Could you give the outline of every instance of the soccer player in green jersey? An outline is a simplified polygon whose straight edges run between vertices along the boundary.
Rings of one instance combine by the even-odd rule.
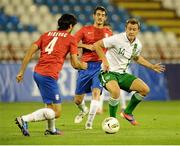
[[[140,24],[137,20],[132,18],[132,19],[127,20],[125,27],[125,32],[111,36],[112,37],[105,38],[95,43],[92,49],[95,50],[102,61],[102,66],[103,70],[99,76],[102,84],[108,90],[110,94],[109,105],[110,117],[116,117],[117,108],[119,103],[120,97],[120,89],[130,92],[135,90],[135,92],[132,96],[130,101],[125,110],[121,112],[121,116],[128,120],[133,126],[138,124],[134,117],[132,113],[136,107],[144,98],[148,94],[150,90],[147,84],[139,78],[133,75],[126,73],[128,67],[132,60],[133,60],[139,64],[142,65],[159,73],[163,72],[165,69],[165,67],[159,63],[155,64],[152,64],[140,55],[142,47],[141,41],[137,38],[137,35],[140,30]],[[102,48],[107,48],[108,50],[105,56],[103,52]]]

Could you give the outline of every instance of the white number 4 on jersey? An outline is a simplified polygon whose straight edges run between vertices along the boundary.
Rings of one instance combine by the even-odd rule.
[[[54,49],[54,47],[56,43],[56,42],[58,39],[58,37],[54,37],[49,43],[45,49],[45,52],[48,52],[48,54],[51,54]]]

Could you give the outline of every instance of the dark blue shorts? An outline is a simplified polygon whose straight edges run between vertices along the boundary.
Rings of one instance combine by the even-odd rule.
[[[79,95],[92,92],[93,87],[94,88],[98,88],[102,91],[103,88],[101,84],[98,76],[99,76],[101,68],[101,62],[88,62],[88,68],[85,70],[79,70],[78,73],[76,85],[76,89],[75,94]]]
[[[39,89],[44,103],[48,104],[52,104],[52,103],[56,104],[61,103],[61,101],[59,89],[58,85],[56,80],[51,77],[41,75],[35,72],[34,73],[34,79]]]

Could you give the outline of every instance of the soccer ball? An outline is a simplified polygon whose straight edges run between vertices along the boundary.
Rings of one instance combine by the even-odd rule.
[[[109,134],[113,134],[119,131],[120,125],[117,119],[113,117],[107,117],[109,118],[105,118],[102,123],[102,127],[103,131],[104,131]]]

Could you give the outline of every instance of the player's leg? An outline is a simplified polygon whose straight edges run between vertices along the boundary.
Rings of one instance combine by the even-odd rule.
[[[100,95],[102,91],[103,88],[101,84],[99,78],[100,68],[101,63],[97,62],[98,63],[94,63],[90,64],[93,66],[91,66],[92,68],[90,72],[91,76],[90,88],[92,93],[92,99],[90,104],[90,108],[88,116],[88,118],[85,125],[85,129],[92,129],[93,122],[98,108],[99,108]]]
[[[124,111],[126,107],[126,91],[122,90],[121,91],[120,105],[121,103],[120,108],[121,106],[120,111],[120,112]],[[128,74],[131,74],[132,73],[131,68],[128,68],[127,71]]]
[[[44,134],[47,135],[62,135],[63,133],[63,132],[56,128],[55,123],[55,119],[59,118],[61,116],[62,110],[61,104],[47,104],[47,107],[51,109],[55,112],[55,118],[51,119],[48,119],[47,122],[47,128]]]
[[[55,117],[55,113],[52,109],[48,108],[42,108],[37,110],[32,113],[25,115],[16,118],[16,122],[21,130],[23,134],[23,135],[27,136],[29,134],[25,134],[28,132],[28,128],[27,123],[30,122],[35,122],[47,120],[56,118]],[[52,103],[52,101],[50,97],[55,94],[52,93],[54,90],[51,89],[54,88],[54,83],[56,88],[57,84],[55,80],[49,77],[41,76],[40,74],[34,73],[34,77],[35,81],[36,82],[42,96],[44,103]],[[58,96],[59,98],[59,95]]]
[[[101,90],[98,88],[93,88],[92,91],[92,100],[91,100],[89,112],[87,121],[85,125],[85,129],[92,129],[93,122],[98,108],[99,106],[99,101]]]
[[[21,131],[23,132],[23,130],[27,130],[28,129],[20,123],[26,123],[26,126],[28,122],[35,122],[47,120],[53,120],[57,117],[59,117],[61,112],[60,109],[62,108],[59,108],[59,111],[56,105],[57,104],[61,104],[61,100],[59,90],[59,88],[56,80],[50,77],[39,75],[41,74],[35,73],[34,74],[34,79],[40,91],[41,95],[43,99],[43,102],[47,105],[49,105],[45,108],[39,109],[34,112],[24,116],[16,118],[16,123],[17,121],[19,127],[21,126]],[[59,135],[60,133],[55,132],[55,133]],[[20,118],[22,122],[18,122],[19,121]]]
[[[137,106],[144,98],[144,96],[145,96],[149,93],[150,89],[149,88],[141,79],[138,78],[134,80],[131,85],[130,88],[131,91],[136,91],[132,96],[130,101],[125,110],[124,113],[122,113],[125,118],[129,121],[130,121],[132,125],[136,125],[138,124],[135,120],[132,113],[133,113],[134,110]]]
[[[22,132],[24,136],[28,136],[30,135],[28,131],[28,122],[35,122],[47,120],[54,119],[55,117],[55,113],[52,109],[48,108],[41,108],[43,109],[39,109],[32,113],[25,115],[16,118],[16,125],[17,123]]]
[[[121,107],[120,105],[121,109],[119,110],[124,111],[126,107],[126,98],[125,91],[123,90],[119,91],[121,92],[121,96],[120,101]]]
[[[45,132],[44,134],[59,135],[63,134],[62,133],[59,129],[55,128],[55,118],[59,118],[61,114],[61,101],[59,88],[56,80],[52,78],[48,77],[42,77],[42,79],[37,76],[37,79],[35,75],[35,80],[38,86],[43,99],[43,101],[47,106],[48,109],[52,109],[53,110],[55,115],[54,118],[49,119],[45,119],[47,120],[48,128]],[[47,132],[48,131],[50,132]]]
[[[118,107],[120,100],[120,89],[118,84],[117,81],[113,80],[110,81],[106,83],[106,88],[109,92],[110,93],[109,104],[109,109],[110,117],[116,117],[116,115]]]
[[[74,123],[78,123],[82,122],[83,118],[87,115],[89,110],[88,109],[86,105],[85,104],[84,98],[86,91],[89,87],[89,83],[88,85],[90,79],[89,78],[88,69],[86,70],[79,70],[78,73],[77,77],[76,86],[74,101],[80,111],[77,115],[74,120]]]
[[[99,107],[96,114],[102,114],[103,112],[103,108],[104,96],[104,92],[102,92],[101,96],[100,94]]]
[[[144,83],[141,79],[137,78],[138,79],[134,80],[130,88],[131,91],[136,91],[132,96],[130,101],[125,111],[126,113],[131,114],[132,114],[132,113],[137,105],[144,99],[144,95],[145,97],[149,92],[150,90],[146,83]]]
[[[117,110],[120,100],[120,87],[118,81],[118,75],[116,73],[112,72],[106,73],[108,72],[101,72],[100,76],[99,74],[99,78],[100,80],[102,85],[107,89],[110,94],[109,103],[109,110],[110,116],[115,117],[116,117],[116,114]]]
[[[25,115],[22,116],[23,121],[28,122],[36,122],[43,121],[47,119],[51,119],[55,118],[55,113],[52,109],[48,108],[41,108],[43,109],[39,109],[29,114]]]
[[[75,103],[80,111],[76,116],[74,120],[74,123],[78,123],[82,122],[83,118],[87,115],[89,111],[86,105],[85,104],[84,98],[85,94],[81,94],[83,95],[75,95],[74,100]]]
[[[74,102],[77,106],[80,111],[84,112],[86,108],[85,102],[84,99],[85,94],[80,94],[82,95],[75,95],[74,98]]]

